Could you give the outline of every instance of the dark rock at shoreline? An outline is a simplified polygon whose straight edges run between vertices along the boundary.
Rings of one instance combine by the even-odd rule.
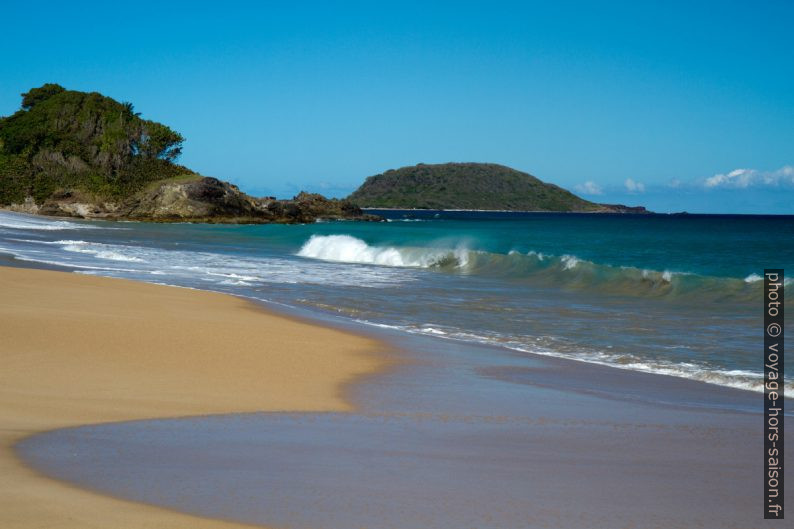
[[[118,201],[95,199],[90,194],[80,191],[63,190],[55,193],[39,205],[30,197],[24,203],[8,205],[9,210],[37,214],[92,219],[123,220],[135,220],[161,222],[259,223],[308,223],[320,220],[353,220],[380,221],[381,217],[365,213],[359,208],[346,200],[328,199],[321,195],[302,192],[290,200],[279,200],[269,197],[258,199],[244,193],[235,185],[210,177],[193,176],[158,182],[127,198]]]

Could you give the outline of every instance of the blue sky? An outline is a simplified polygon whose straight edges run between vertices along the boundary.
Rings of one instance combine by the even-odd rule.
[[[52,81],[73,89],[99,92],[134,104],[144,117],[166,123],[187,137],[181,162],[201,173],[230,180],[252,194],[290,196],[302,189],[343,197],[370,175],[418,162],[485,161],[509,165],[598,201],[641,204],[658,211],[794,213],[794,51],[790,31],[794,15],[794,2],[407,2],[396,2],[324,2],[102,3],[60,2],[51,5],[4,2],[0,8],[4,30],[0,34],[0,116],[18,110],[21,91]]]

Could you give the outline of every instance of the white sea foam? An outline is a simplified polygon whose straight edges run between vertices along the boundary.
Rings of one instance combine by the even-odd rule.
[[[575,256],[566,254],[566,255],[561,256],[561,260],[564,264],[564,270],[571,270],[575,268],[581,261]]]
[[[462,246],[452,249],[404,248],[370,246],[363,240],[347,235],[312,235],[299,251],[297,255],[302,257],[334,262],[400,267],[426,268],[454,261],[457,267],[465,267],[469,260],[468,249]]]
[[[764,280],[763,276],[759,275],[755,273],[752,273],[743,279],[745,283],[753,283]],[[784,281],[784,286],[789,286],[792,282],[792,278],[785,278]]]
[[[440,336],[444,336],[448,333],[444,331],[434,327],[426,326],[421,329],[423,333]]]
[[[402,267],[407,266],[421,266],[420,262],[406,260],[398,250],[390,247],[381,248],[368,246],[364,241],[348,235],[335,235],[323,236],[313,235],[303,246],[298,253],[298,256],[338,262],[373,264]]]
[[[131,255],[123,250],[124,246],[90,242],[79,240],[62,240],[60,241],[55,241],[55,244],[60,244],[65,251],[92,255],[99,259],[130,262],[144,262],[142,258]]]
[[[48,231],[75,230],[97,228],[98,226],[61,220],[53,220],[29,215],[6,212],[0,212],[0,228],[19,230]]]
[[[728,369],[691,362],[677,362],[660,359],[642,359],[628,355],[601,351],[579,351],[573,352],[556,350],[549,347],[524,342],[496,334],[490,335],[467,332],[457,329],[425,324],[420,326],[412,325],[392,325],[358,319],[358,322],[375,327],[457,341],[502,347],[521,352],[561,358],[628,370],[679,377],[717,385],[758,392],[764,392],[762,373],[739,369]],[[794,384],[789,383],[785,385],[788,391],[794,391]],[[547,337],[549,342],[554,342],[555,338]]]
[[[548,257],[541,252],[531,250],[526,253],[526,256],[537,258],[536,259],[541,262]],[[508,256],[523,256],[522,252],[517,250],[513,249],[508,252]]]
[[[85,270],[97,270],[113,275],[120,272],[136,279],[150,280],[154,276],[166,277],[173,282],[200,282],[228,286],[251,286],[269,283],[294,284],[327,284],[373,288],[383,288],[415,280],[414,275],[409,269],[393,270],[389,268],[358,266],[341,267],[330,263],[315,262],[311,263],[276,257],[232,256],[221,253],[185,251],[118,243],[114,244],[75,239],[49,240],[21,239],[6,239],[11,244],[3,245],[3,250],[14,255],[17,259]],[[134,267],[127,269],[115,268],[110,262],[124,262]]]

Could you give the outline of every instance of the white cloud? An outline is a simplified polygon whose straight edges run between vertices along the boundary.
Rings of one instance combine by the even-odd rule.
[[[775,187],[788,184],[794,184],[794,166],[787,165],[775,171],[760,171],[756,169],[736,169],[724,174],[716,174],[706,179],[703,183],[704,187],[708,189],[716,189],[720,188],[731,189],[745,189],[751,187],[755,187],[766,186]]]
[[[628,192],[633,193],[645,193],[645,186],[642,182],[637,182],[630,178],[625,179],[625,186]]]
[[[584,194],[595,195],[599,195],[603,194],[603,190],[599,185],[592,181],[586,181],[585,183],[581,184],[575,186],[575,190],[579,192]]]

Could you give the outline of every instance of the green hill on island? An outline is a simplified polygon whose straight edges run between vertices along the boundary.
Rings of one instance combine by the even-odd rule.
[[[447,163],[443,164],[420,164],[389,171],[369,177],[348,199],[364,208],[435,209],[465,209],[574,212],[606,212],[639,211],[643,209],[599,204],[585,200],[564,189],[552,184],[546,183],[531,175],[505,166],[489,163]]]
[[[46,84],[22,94],[21,109],[10,116],[0,118],[0,207],[27,213],[92,218],[174,221],[235,222],[311,222],[319,218],[334,218],[376,220],[347,201],[326,198],[316,194],[302,193],[290,200],[277,200],[273,197],[255,198],[247,195],[232,184],[200,175],[176,162],[182,151],[184,137],[164,124],[141,118],[130,103],[122,103],[98,93],[67,90],[58,84]]]

